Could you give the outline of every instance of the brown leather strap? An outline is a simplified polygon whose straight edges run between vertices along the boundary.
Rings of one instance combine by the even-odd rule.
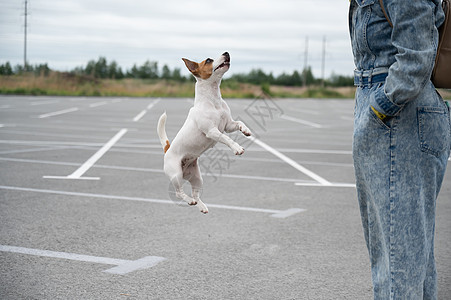
[[[393,26],[393,25],[388,16],[386,11],[384,7],[383,0],[379,0],[380,4],[380,5],[385,16],[385,17],[390,25],[392,28]]]

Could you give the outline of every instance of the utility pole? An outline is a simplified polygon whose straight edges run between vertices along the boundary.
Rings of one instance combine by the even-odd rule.
[[[323,39],[323,43],[322,60],[322,81],[321,86],[324,87],[325,77],[325,63],[326,47],[326,36],[324,36]]]
[[[25,4],[24,25],[24,70],[26,70],[27,66],[27,0],[25,0]]]
[[[309,39],[307,35],[306,37],[305,44],[304,61],[303,78],[303,86],[307,86],[307,77],[308,59],[308,47]]]

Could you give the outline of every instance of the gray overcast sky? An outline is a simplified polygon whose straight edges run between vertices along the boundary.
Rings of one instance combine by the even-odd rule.
[[[199,61],[209,57],[215,58],[225,51],[230,52],[232,61],[230,73],[248,72],[253,68],[260,68],[267,72],[278,74],[302,69],[304,65],[304,52],[307,35],[309,40],[308,64],[312,67],[315,77],[321,77],[322,37],[326,36],[326,76],[332,74],[351,75],[354,68],[348,33],[348,0],[233,0],[229,1],[199,0],[188,1],[184,0],[111,0],[107,1],[95,0],[28,0],[28,62],[34,64],[47,62],[52,69],[70,70],[77,66],[85,66],[88,61],[103,56],[109,61],[115,60],[125,70],[134,64],[141,65],[147,60],[158,61],[160,69],[166,63],[171,69],[178,67],[187,75],[181,57]],[[14,65],[23,63],[24,0],[0,0],[0,64],[8,61]]]

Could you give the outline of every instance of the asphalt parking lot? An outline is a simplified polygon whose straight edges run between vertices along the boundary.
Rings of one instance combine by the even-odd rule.
[[[169,138],[173,138],[183,123],[193,99],[134,98],[32,97],[0,96],[0,299],[372,299],[369,263],[360,223],[351,155],[353,100],[266,100],[260,99],[228,100],[234,118],[244,121],[253,132],[255,139],[247,139],[238,133],[229,134],[247,150],[238,158],[225,146],[219,145],[205,153],[200,162],[205,182],[201,197],[210,210],[207,216],[175,199],[171,187],[163,172],[163,152],[156,133],[156,122],[165,110],[168,116],[166,127]],[[436,255],[439,283],[439,299],[450,299],[451,288],[451,168],[449,168],[437,204]]]

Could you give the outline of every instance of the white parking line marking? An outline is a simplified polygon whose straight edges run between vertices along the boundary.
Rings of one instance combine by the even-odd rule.
[[[153,108],[153,106],[157,104],[161,99],[162,98],[158,98],[147,106],[147,108],[140,112],[133,120],[134,122],[138,122],[147,112]]]
[[[4,252],[17,253],[36,256],[63,259],[86,262],[110,265],[115,265],[117,266],[103,271],[104,272],[112,274],[124,275],[131,272],[150,268],[167,259],[166,258],[155,256],[147,256],[137,260],[127,260],[93,256],[72,253],[60,252],[36,249],[27,248],[3,245],[0,245],[0,251]]]
[[[304,120],[300,119],[285,115],[281,115],[280,118],[294,122],[298,123],[312,127],[317,128],[322,128],[323,126],[319,124]]]
[[[32,140],[28,141],[20,140],[0,140],[0,144],[6,144],[29,145],[37,146],[50,145],[60,145],[58,146],[67,145],[93,147],[99,146],[99,143],[91,143],[83,142],[85,143],[75,142],[49,141],[42,141]],[[352,151],[342,150],[330,150],[308,149],[282,148],[278,148],[278,151],[288,153],[320,154],[339,155],[352,155]],[[161,144],[147,144],[143,145],[129,144],[120,143],[115,146],[119,147],[136,148],[140,148],[161,149]],[[266,149],[254,148],[248,148],[245,152],[262,152],[267,151]],[[231,150],[227,149],[220,149],[220,148],[214,151],[222,151],[227,152]],[[133,131],[130,128],[129,131]],[[75,137],[77,136],[71,135]]]
[[[332,183],[328,185],[325,185],[317,183],[299,182],[295,183],[296,186],[305,186],[316,187],[314,186],[323,187],[337,187],[352,188],[356,188],[356,184],[350,183]]]
[[[31,102],[30,105],[32,106],[43,105],[50,104],[59,103],[59,100],[48,100],[46,101],[41,101]]]
[[[72,108],[71,108],[59,111],[49,113],[40,115],[37,117],[41,119],[43,118],[46,118],[55,116],[72,112],[80,110],[79,109],[78,107],[74,107]]]
[[[75,142],[51,141],[43,141],[31,140],[27,141],[21,140],[0,140],[1,145],[2,144],[23,145],[30,145],[37,146],[50,145],[61,146],[65,145],[78,146],[97,147],[101,145],[100,143],[91,143],[83,142],[85,143]],[[155,145],[154,149],[155,148],[160,148],[161,150],[161,146]],[[134,146],[129,146],[132,147]]]
[[[249,137],[249,139],[250,139],[261,147],[265,149],[269,152],[278,157],[299,171],[318,182],[323,185],[326,186],[331,185],[331,183],[325,179],[316,174],[311,171],[300,165],[296,162],[275,149],[271,147],[265,143],[253,137]]]
[[[211,173],[207,173],[202,176],[212,177],[217,178],[217,177],[237,179],[259,180],[264,181],[286,182],[289,183],[299,183],[302,181],[298,179],[287,178],[271,177],[260,176],[244,175],[231,174]],[[6,161],[24,163],[46,164],[50,165],[73,166],[77,166],[80,164],[68,162],[47,161],[43,160],[21,159],[16,158],[0,157],[0,161]],[[164,173],[163,169],[142,168],[107,165],[95,165],[94,168],[99,168],[115,170],[121,170],[142,172],[153,173]],[[54,176],[54,177],[66,179],[68,177],[60,177]],[[42,151],[48,148],[44,148],[38,151]],[[315,182],[311,182],[312,184],[316,184]],[[50,151],[54,148],[49,148]]]
[[[86,197],[93,198],[106,199],[110,200],[113,199],[117,200],[134,201],[153,203],[174,205],[179,203],[174,201],[136,197],[119,196],[111,195],[97,194],[76,192],[72,192],[53,190],[42,189],[28,188],[8,186],[0,186],[0,190],[1,189],[30,192],[71,196]],[[305,209],[293,208],[285,210],[281,210],[267,209],[247,207],[237,206],[233,206],[214,204],[208,204],[207,202],[209,208],[215,208],[231,210],[246,211],[264,213],[270,214],[270,217],[279,218],[286,218],[295,214],[306,211]]]
[[[79,168],[71,174],[67,176],[45,176],[42,178],[53,179],[78,179],[97,180],[101,178],[96,177],[82,177],[82,175],[88,171],[111,147],[127,132],[127,129],[122,129],[112,138],[100,149]]]
[[[147,110],[144,110],[142,111],[136,116],[135,117],[133,120],[134,122],[138,122],[147,112]]]
[[[269,181],[282,182],[293,183],[298,186],[325,187],[348,187],[355,188],[355,183],[331,183],[331,185],[324,185],[314,182],[302,182],[298,179],[273,177],[255,176],[243,175],[229,174],[211,173],[207,173],[202,176],[213,177],[219,177],[237,179],[245,179],[252,180]],[[77,166],[77,163],[64,162],[48,161],[42,160],[20,159],[14,158],[0,157],[0,161],[7,161],[23,163],[47,164],[51,165],[72,166]],[[106,165],[95,165],[94,168],[98,168],[116,170],[121,170],[142,172],[153,173],[164,173],[163,169],[139,168],[133,167],[129,167]],[[353,167],[350,164],[349,167]]]
[[[4,124],[0,124],[0,128],[4,127],[5,125]]]
[[[342,150],[331,150],[311,149],[304,149],[284,148],[279,148],[280,151],[292,153],[296,153],[315,154],[321,154],[340,155],[352,155],[352,151]]]
[[[151,103],[147,106],[147,110],[151,110],[155,104],[156,105],[161,99],[162,98],[158,98],[153,102]]]
[[[44,164],[55,165],[74,166],[79,166],[79,164],[75,163],[63,162],[51,161],[33,160],[27,159],[23,159],[0,157],[0,160],[3,161],[19,162],[30,163]]]
[[[91,108],[98,107],[104,105],[108,104],[107,103],[106,101],[101,101],[103,102],[98,102],[90,104],[89,107]]]
[[[58,147],[45,147],[29,149],[15,150],[4,151],[0,151],[0,155],[9,154],[27,153],[34,152],[52,151],[57,150],[70,149],[79,148],[77,147],[60,147],[56,146]]]
[[[307,110],[303,108],[304,109],[298,109],[290,107],[289,111],[294,111],[302,113],[310,114],[314,115],[318,115],[321,114],[317,111],[311,110]]]

